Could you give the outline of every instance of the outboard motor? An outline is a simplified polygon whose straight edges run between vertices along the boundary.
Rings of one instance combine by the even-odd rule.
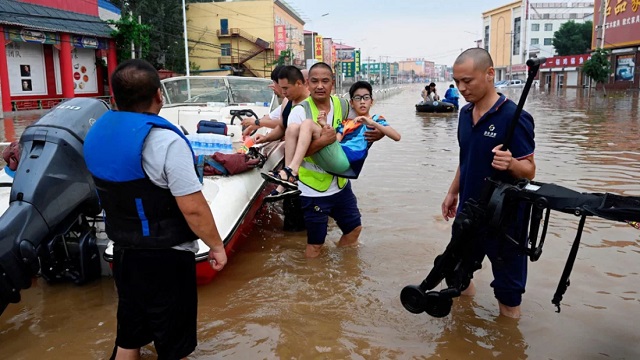
[[[41,275],[48,281],[68,279],[80,284],[100,276],[100,261],[94,228],[88,224],[86,217],[97,215],[101,210],[94,183],[83,158],[83,141],[90,127],[109,107],[104,101],[90,98],[74,98],[62,103],[45,115],[33,125],[26,128],[20,139],[21,156],[12,187],[9,207],[0,218],[0,315],[8,304],[20,302],[20,290],[30,287],[34,276]]]

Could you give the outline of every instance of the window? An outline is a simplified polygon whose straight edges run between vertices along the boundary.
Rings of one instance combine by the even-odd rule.
[[[532,38],[531,41],[531,45],[538,45],[539,43],[539,39],[537,38]]]
[[[534,24],[536,23],[532,24],[531,30],[534,31],[539,31],[540,27],[540,24]]]
[[[544,26],[544,31],[553,31],[553,24],[551,23],[545,23]]]
[[[484,37],[484,49],[487,51],[489,51],[489,42],[490,32],[490,28],[489,26],[485,26]]]
[[[520,49],[521,27],[521,19],[522,18],[518,17],[514,19],[514,24],[513,28],[514,30],[512,36],[513,36],[512,41],[513,46],[512,50],[512,54],[515,55],[519,55],[520,53]]]
[[[544,38],[544,45],[552,45],[552,40],[554,39],[550,38]]]
[[[544,13],[546,14],[542,14],[542,18],[544,19],[548,19],[550,18],[550,14],[548,13]]]
[[[231,44],[221,44],[221,56],[231,56]]]

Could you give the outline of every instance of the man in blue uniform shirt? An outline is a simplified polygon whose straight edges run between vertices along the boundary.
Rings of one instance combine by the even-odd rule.
[[[520,117],[509,149],[505,151],[500,150],[517,107],[515,103],[496,91],[493,84],[495,73],[491,56],[482,48],[472,48],[463,52],[456,60],[453,67],[453,77],[460,92],[468,103],[460,110],[458,129],[458,140],[460,148],[459,166],[442,205],[442,214],[446,220],[455,216],[462,208],[465,202],[471,198],[478,200],[481,194],[485,178],[492,176],[494,169],[500,170],[498,177],[503,180],[511,180],[521,178],[533,179],[536,168],[534,160],[534,128],[532,116],[524,111]],[[520,317],[520,307],[522,295],[525,290],[527,270],[527,258],[518,246],[500,240],[500,234],[482,228],[476,235],[475,239],[477,259],[481,262],[486,254],[491,262],[494,280],[491,284],[498,302],[501,315],[516,318]],[[511,234],[523,234],[518,224],[508,224]],[[473,281],[462,295],[472,295],[476,293]]]

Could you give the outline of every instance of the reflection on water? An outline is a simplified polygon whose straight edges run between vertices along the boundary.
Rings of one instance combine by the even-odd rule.
[[[417,114],[413,106],[422,87],[416,84],[395,97],[378,101],[375,107],[404,136],[399,144],[386,139],[375,144],[360,179],[353,183],[363,215],[362,245],[356,249],[337,249],[333,243],[340,236],[336,225],[330,225],[327,250],[320,259],[304,259],[305,233],[282,233],[282,222],[274,205],[264,208],[256,221],[260,223],[215,282],[199,289],[199,346],[192,358],[340,359],[479,358],[524,359],[639,358],[640,286],[640,232],[627,225],[588,218],[581,247],[560,314],[555,313],[552,299],[577,227],[577,218],[564,214],[554,214],[542,258],[529,266],[529,281],[523,304],[523,318],[518,321],[498,317],[497,305],[489,285],[492,277],[488,262],[475,274],[478,296],[457,300],[449,317],[441,319],[407,313],[399,302],[399,293],[403,286],[421,281],[447,243],[451,224],[440,217],[440,204],[456,170],[458,150],[456,137],[457,121],[455,114]],[[640,195],[640,159],[638,93],[615,93],[608,97],[589,97],[581,90],[566,90],[560,94],[532,93],[526,107],[536,120],[537,181],[554,182],[579,191],[605,191],[628,195]],[[86,286],[48,285],[39,279],[35,287],[23,292],[23,302],[11,305],[0,318],[0,358],[105,358],[112,349],[115,330],[115,293],[110,278]],[[17,134],[25,127],[21,120],[13,124]],[[507,94],[516,101],[519,94],[516,90]],[[145,358],[153,358],[153,351],[147,348]]]

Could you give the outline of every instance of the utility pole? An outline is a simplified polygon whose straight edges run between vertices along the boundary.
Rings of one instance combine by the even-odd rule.
[[[380,56],[379,59],[379,72],[380,86],[382,87],[383,82],[382,63],[382,56]]]
[[[509,80],[512,80],[512,69],[513,49],[513,36],[514,32],[513,31],[508,33],[510,37],[510,41],[509,58],[509,74],[508,76]]]
[[[601,0],[601,3],[599,17],[599,26],[597,27],[598,31],[598,35],[597,40],[599,40],[599,47],[597,43],[596,42],[596,47],[603,49],[605,44],[605,24],[607,15],[606,6],[606,0]]]
[[[293,29],[290,25],[286,28],[287,30],[287,34],[286,32],[287,38],[287,53],[289,56],[289,60],[288,65],[292,65],[293,64],[293,60],[291,44],[292,44],[291,39],[292,29]],[[285,60],[285,64],[287,63]]]

